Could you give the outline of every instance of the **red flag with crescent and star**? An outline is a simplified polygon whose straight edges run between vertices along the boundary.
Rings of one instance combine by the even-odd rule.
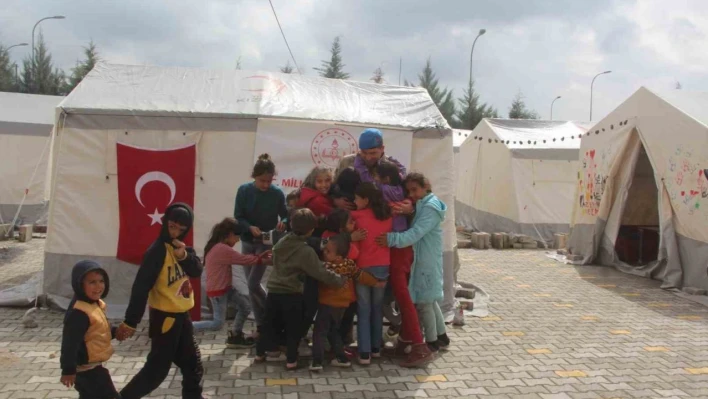
[[[139,265],[147,248],[156,240],[162,227],[162,217],[166,208],[176,202],[185,203],[194,208],[195,179],[196,169],[196,145],[192,144],[181,148],[166,150],[140,148],[117,143],[117,163],[119,210],[119,237],[116,258],[132,264]],[[200,278],[189,279],[194,290],[195,305],[191,312],[194,320],[200,320]],[[193,245],[193,227],[183,241],[189,246]]]

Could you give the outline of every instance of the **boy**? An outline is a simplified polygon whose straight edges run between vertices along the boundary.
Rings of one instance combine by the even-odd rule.
[[[333,287],[320,283],[319,288],[319,303],[313,336],[313,359],[310,371],[319,371],[323,369],[324,345],[324,339],[328,339],[336,358],[330,363],[336,367],[350,367],[351,365],[345,352],[340,331],[340,326],[343,316],[350,304],[356,300],[353,289],[353,282],[358,282],[362,284],[384,288],[387,282],[377,280],[374,276],[357,268],[355,261],[347,258],[350,248],[350,239],[345,235],[342,234],[330,237],[323,250],[324,265],[326,269],[347,278],[346,283],[341,287]]]
[[[79,393],[79,398],[106,399],[120,398],[108,371],[102,364],[109,360],[113,352],[111,342],[115,332],[107,320],[105,313],[106,304],[101,300],[107,296],[109,289],[109,279],[107,273],[94,261],[81,261],[72,268],[72,285],[75,294],[65,314],[60,361],[62,372],[60,382],[68,387],[74,386]]]
[[[327,270],[319,260],[314,249],[307,244],[307,239],[311,236],[317,225],[317,219],[310,209],[302,208],[291,213],[291,224],[292,232],[283,237],[273,248],[273,269],[267,284],[266,314],[263,330],[263,339],[258,339],[256,361],[261,361],[265,360],[266,351],[276,350],[274,343],[278,342],[277,333],[280,326],[284,325],[285,329],[287,350],[286,357],[287,363],[286,367],[290,370],[297,369],[298,345],[304,334],[304,323],[310,324],[303,320],[304,297],[303,292],[303,278],[305,274],[310,276],[329,285],[341,286],[346,282],[345,278]]]
[[[193,224],[193,211],[187,204],[176,203],[166,209],[162,221],[162,229],[158,238],[147,250],[134,282],[131,295],[124,322],[118,327],[117,336],[119,340],[132,336],[145,311],[146,302],[150,307],[149,324],[149,335],[151,339],[151,350],[143,367],[120,393],[124,399],[142,398],[158,387],[166,378],[173,362],[179,367],[182,373],[182,398],[201,398],[203,369],[199,349],[194,338],[192,323],[188,312],[194,305],[194,295],[189,279],[199,277],[202,272],[202,266],[193,249],[182,242]]]

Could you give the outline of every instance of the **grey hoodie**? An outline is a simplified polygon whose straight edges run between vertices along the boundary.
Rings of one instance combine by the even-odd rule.
[[[307,237],[289,233],[278,242],[273,248],[273,270],[268,279],[267,288],[269,292],[280,294],[303,294],[304,276],[308,275],[325,284],[340,287],[344,285],[348,279],[326,269],[318,258],[316,252],[307,243]]]

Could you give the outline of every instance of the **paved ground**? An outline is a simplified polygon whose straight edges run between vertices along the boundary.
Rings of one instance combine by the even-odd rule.
[[[206,371],[205,397],[326,399],[430,397],[447,398],[708,398],[708,309],[660,290],[655,282],[603,268],[566,266],[546,258],[541,251],[484,251],[462,250],[460,280],[474,282],[484,287],[491,295],[490,316],[483,319],[468,318],[466,327],[451,329],[452,347],[425,370],[405,370],[384,359],[368,367],[355,366],[350,370],[330,370],[317,374],[307,371],[287,372],[278,364],[254,365],[247,352],[224,349],[225,334],[199,336]],[[47,311],[40,312],[40,329],[26,330],[19,326],[22,310],[0,309],[0,398],[34,398],[75,397],[73,392],[59,385],[58,353],[61,329],[61,314]],[[141,367],[148,350],[147,339],[143,331],[137,340],[116,345],[116,354],[108,366],[120,387]],[[154,397],[179,397],[180,377],[173,372]]]

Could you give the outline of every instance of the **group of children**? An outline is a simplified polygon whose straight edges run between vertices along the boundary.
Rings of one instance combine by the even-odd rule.
[[[173,362],[182,370],[183,398],[201,398],[203,370],[193,331],[221,329],[225,322],[228,303],[236,303],[237,313],[227,339],[227,346],[244,348],[256,346],[256,361],[285,360],[287,369],[297,369],[298,346],[314,324],[311,371],[323,369],[326,339],[334,355],[331,366],[351,367],[350,358],[356,356],[363,366],[382,355],[383,303],[388,288],[393,294],[402,317],[399,340],[394,353],[407,358],[400,365],[413,368],[429,362],[436,352],[450,345],[438,301],[442,300],[442,229],[446,206],[432,193],[429,181],[419,173],[406,174],[402,165],[385,157],[371,167],[357,156],[353,167],[339,171],[335,179],[330,169],[315,167],[298,190],[287,197],[274,185],[275,165],[266,153],[257,160],[252,173],[253,181],[238,188],[233,218],[227,218],[214,226],[204,252],[207,295],[214,311],[212,320],[191,323],[188,311],[195,305],[189,278],[200,277],[203,266],[193,250],[182,242],[193,223],[192,209],[183,204],[174,204],[165,211],[160,235],[146,253],[134,283],[125,320],[115,329],[106,320],[104,299],[108,292],[108,274],[96,262],[77,263],[72,274],[75,297],[66,313],[61,357],[62,383],[76,387],[82,398],[143,398],[163,382]],[[144,367],[118,394],[103,364],[112,355],[111,339],[125,340],[133,335],[147,304],[150,309],[149,334],[152,346]],[[232,265],[242,265],[248,284],[248,295],[232,287]],[[246,336],[242,328],[252,309],[257,327],[254,336]],[[348,352],[344,345],[351,342],[355,315],[357,317],[357,354]],[[267,281],[267,295],[261,283],[267,264],[274,266]],[[272,230],[285,234],[272,246]],[[400,211],[415,206],[413,220]],[[232,248],[240,239],[243,254]]]

